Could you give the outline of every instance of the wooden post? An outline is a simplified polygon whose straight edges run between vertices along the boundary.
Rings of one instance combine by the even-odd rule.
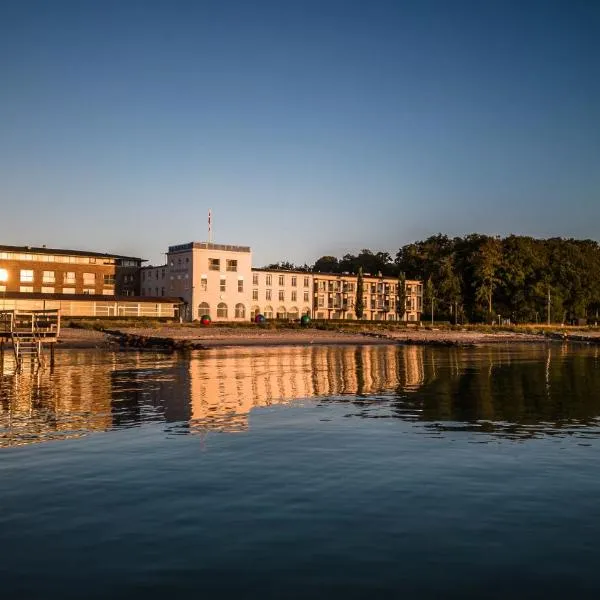
[[[55,344],[51,342],[50,347],[50,367],[53,368],[55,363],[55,351],[54,353],[55,348]]]

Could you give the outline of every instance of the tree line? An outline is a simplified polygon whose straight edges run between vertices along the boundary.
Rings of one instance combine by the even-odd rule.
[[[433,307],[436,319],[465,323],[472,322],[493,321],[500,317],[516,322],[567,322],[574,319],[596,319],[600,310],[600,247],[597,241],[556,238],[544,239],[513,235],[503,238],[477,234],[451,238],[441,233],[422,240],[400,247],[394,258],[387,252],[373,252],[364,248],[358,255],[346,254],[341,259],[331,256],[322,256],[312,266],[304,265],[298,269],[312,272],[358,273],[360,268],[365,273],[423,280],[425,309],[428,315]],[[292,263],[277,263],[288,268],[297,269]]]

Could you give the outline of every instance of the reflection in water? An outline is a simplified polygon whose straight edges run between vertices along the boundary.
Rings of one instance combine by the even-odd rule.
[[[237,431],[248,428],[248,416],[253,408],[312,398],[325,402],[347,403],[352,417],[395,417],[425,424],[428,429],[444,432],[464,429],[514,437],[560,432],[597,436],[600,411],[600,376],[598,349],[539,346],[470,349],[384,346],[334,346],[222,349],[193,353],[188,357],[141,353],[103,353],[84,351],[58,352],[55,370],[32,373],[5,373],[0,379],[0,445],[6,446],[79,436],[89,432],[136,426],[150,422],[175,423],[170,432]]]

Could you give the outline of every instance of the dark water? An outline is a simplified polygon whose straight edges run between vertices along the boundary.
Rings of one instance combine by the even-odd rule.
[[[600,356],[595,349],[554,346],[464,350],[411,347],[331,347],[216,350],[181,359],[158,355],[66,351],[59,354],[54,371],[14,374],[8,362],[0,382],[0,598],[597,598],[600,593]]]

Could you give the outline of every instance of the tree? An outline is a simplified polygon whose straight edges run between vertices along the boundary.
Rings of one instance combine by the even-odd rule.
[[[363,290],[364,286],[362,266],[358,271],[356,291],[355,309],[355,313],[358,319],[362,319],[364,312],[364,305]]]
[[[488,320],[492,318],[492,302],[494,291],[500,282],[497,273],[502,261],[502,250],[500,242],[498,238],[487,238],[480,247],[474,258],[474,269],[476,293],[475,297],[478,302],[487,303]]]
[[[398,278],[398,284],[397,299],[396,310],[399,320],[403,320],[406,310],[406,279],[404,271],[400,271]]]
[[[429,277],[426,283],[425,288],[425,297],[431,312],[431,321],[433,326],[434,320],[434,315],[435,293],[435,288],[433,282],[432,277]]]
[[[317,272],[328,273],[336,273],[340,272],[338,258],[331,256],[323,256],[316,261],[313,266],[313,271]]]
[[[454,323],[457,324],[458,320],[458,305],[462,304],[461,283],[454,266],[454,256],[451,255],[444,258],[441,263],[438,275],[438,288],[440,297],[450,308],[450,312],[454,317]]]

